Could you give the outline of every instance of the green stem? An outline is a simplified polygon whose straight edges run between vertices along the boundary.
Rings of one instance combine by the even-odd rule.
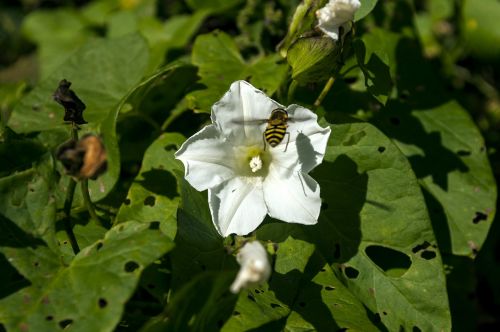
[[[72,229],[71,218],[71,208],[73,200],[75,190],[76,186],[76,181],[71,177],[67,189],[67,194],[64,205],[64,211],[65,215],[64,224],[65,230],[75,255],[80,251],[80,249],[75,236]]]
[[[293,101],[293,97],[295,92],[298,85],[298,83],[296,80],[292,80],[292,81],[289,86],[287,97],[287,104],[289,104]]]
[[[80,251],[80,249],[75,236],[72,229],[71,218],[71,209],[73,201],[76,186],[76,182],[71,176],[68,184],[66,198],[64,204],[64,215],[65,213],[64,224],[65,230],[75,255]],[[77,140],[78,138],[78,133],[76,124],[72,122],[71,135],[72,139]]]
[[[326,96],[331,88],[335,80],[334,76],[330,77],[320,94],[316,100],[313,105],[313,110],[316,110],[321,104],[323,100]]]
[[[81,188],[84,201],[84,202],[91,217],[93,219],[97,222],[97,224],[101,225],[101,222],[96,213],[93,205],[90,198],[88,187],[88,181],[88,179],[81,180]]]

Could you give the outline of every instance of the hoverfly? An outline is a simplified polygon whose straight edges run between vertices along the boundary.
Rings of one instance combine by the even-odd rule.
[[[273,148],[278,145],[287,137],[286,145],[283,152],[286,152],[290,139],[290,134],[287,130],[289,120],[290,121],[297,121],[301,119],[290,118],[287,111],[282,108],[275,108],[271,113],[268,119],[260,119],[241,121],[235,120],[234,122],[238,123],[255,124],[260,125],[258,124],[268,123],[262,135],[263,139],[264,149],[265,150],[268,143]]]

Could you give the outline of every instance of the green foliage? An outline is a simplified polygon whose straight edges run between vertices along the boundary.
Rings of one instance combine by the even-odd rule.
[[[396,1],[362,0],[349,34],[335,42],[318,31],[316,13],[327,0],[176,1],[98,0],[57,3],[35,0],[0,5],[0,48],[8,51],[0,61],[0,331],[329,331],[451,331],[489,330],[498,323],[500,300],[498,252],[500,229],[496,213],[500,131],[498,71],[498,2],[493,0],[457,2],[452,0]],[[197,192],[183,177],[191,171],[174,157],[186,139],[210,123],[210,110],[236,80],[246,80],[281,104],[295,103],[315,111],[322,126],[332,128],[323,162],[310,173],[320,185],[322,204],[317,225],[290,224],[268,217],[251,235],[221,237],[214,226],[206,192]],[[86,201],[79,182],[75,185],[57,159],[57,148],[76,133],[80,137],[90,133],[102,137],[107,158],[107,172],[89,182],[91,202]],[[269,280],[232,294],[229,289],[240,267],[235,257],[245,241],[258,240],[266,247],[272,270]],[[77,128],[63,121],[64,109],[53,100],[53,94],[62,78],[72,82],[71,88],[86,105],[83,116],[88,123]]]
[[[281,59],[276,55],[271,55],[263,57],[259,57],[249,62],[242,57],[234,40],[224,32],[217,31],[210,34],[198,36],[193,46],[192,61],[199,69],[200,83],[206,86],[207,89],[194,91],[186,96],[190,104],[190,107],[201,112],[209,112],[212,104],[218,100],[228,89],[229,85],[236,80],[247,80],[260,89],[271,95],[276,91],[285,78],[287,67],[283,64],[277,62]]]

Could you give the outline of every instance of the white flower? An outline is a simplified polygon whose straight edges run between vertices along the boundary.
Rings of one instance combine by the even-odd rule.
[[[271,269],[266,251],[260,242],[256,241],[245,243],[244,245],[237,254],[237,260],[241,267],[235,280],[230,287],[231,292],[237,294],[242,288],[246,288],[253,284],[258,284],[267,281],[271,273]]]
[[[245,81],[237,81],[232,84],[229,91],[212,108],[212,124],[204,128],[186,141],[176,153],[176,158],[182,161],[185,167],[185,178],[198,191],[209,190],[209,204],[213,221],[219,233],[224,236],[231,234],[245,235],[253,231],[260,225],[267,214],[274,218],[292,223],[315,224],[319,215],[321,203],[319,185],[307,173],[322,162],[328,138],[330,134],[330,128],[322,128],[317,123],[317,116],[309,110],[297,105],[291,105],[286,108],[274,101]],[[292,120],[288,122],[287,134],[281,143],[273,148],[262,139],[267,124],[254,121],[260,119],[268,119],[272,111],[278,108],[286,110]]]
[[[342,27],[344,36],[351,28],[349,23],[354,20],[354,14],[361,4],[359,0],[331,0],[324,7],[316,11],[316,15],[318,19],[318,25],[317,27],[334,40],[339,40],[339,27]]]

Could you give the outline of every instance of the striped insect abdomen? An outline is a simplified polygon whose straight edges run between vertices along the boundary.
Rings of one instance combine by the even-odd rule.
[[[268,126],[265,131],[264,134],[265,139],[271,147],[275,147],[276,146],[282,141],[284,137],[286,132],[287,126],[286,124],[282,124],[278,125],[268,125]]]

